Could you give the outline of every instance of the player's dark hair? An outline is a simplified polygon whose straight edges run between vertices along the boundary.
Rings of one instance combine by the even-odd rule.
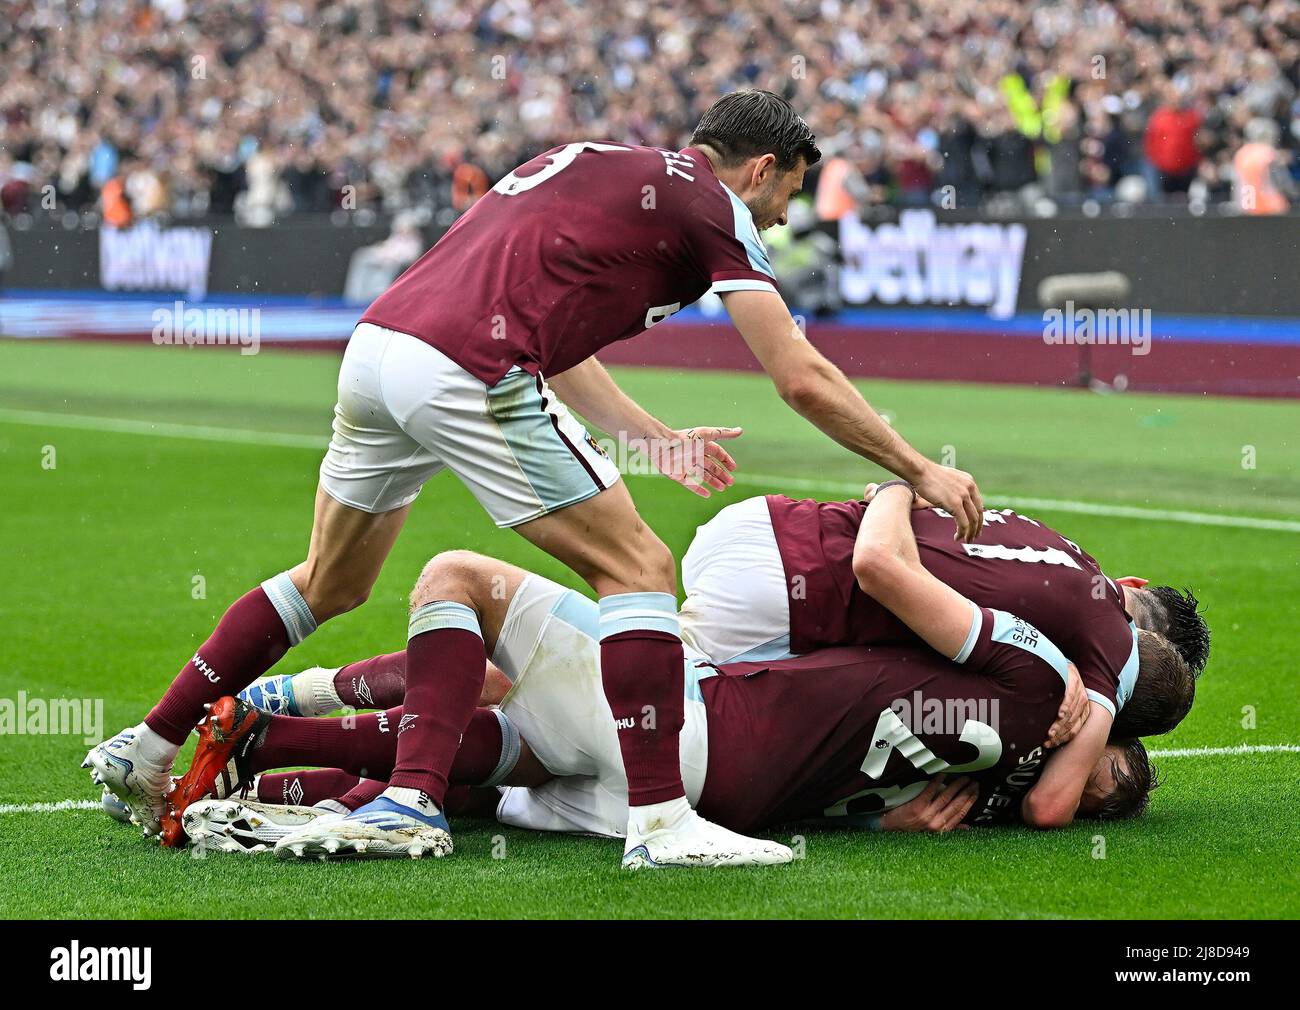
[[[1132,693],[1116,716],[1111,732],[1111,739],[1156,735],[1168,732],[1178,725],[1190,710],[1194,699],[1196,676],[1174,646],[1163,636],[1142,628],[1138,632],[1138,651],[1139,667]]]
[[[775,166],[780,173],[795,169],[801,157],[809,167],[820,160],[821,155],[810,127],[784,98],[766,90],[745,90],[727,93],[705,111],[691,138],[691,146],[706,145],[719,154],[725,167],[734,167],[751,158],[770,153],[775,155]]]
[[[1196,676],[1200,675],[1208,661],[1210,634],[1208,626],[1198,609],[1198,601],[1189,589],[1178,590],[1168,586],[1145,587],[1139,594],[1140,609],[1144,610],[1138,625],[1163,636],[1171,642]]]
[[[1134,818],[1144,813],[1149,804],[1151,792],[1160,785],[1156,766],[1151,762],[1141,739],[1135,738],[1122,742],[1125,759],[1123,763],[1110,756],[1112,776],[1116,785],[1092,817],[1099,820],[1120,820]]]

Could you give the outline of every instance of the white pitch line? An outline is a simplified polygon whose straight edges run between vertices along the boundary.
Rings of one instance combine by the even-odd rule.
[[[1295,754],[1300,752],[1300,744],[1250,745],[1242,744],[1237,746],[1163,749],[1151,750],[1148,754],[1154,758],[1216,757],[1282,753]],[[66,799],[58,802],[41,802],[26,804],[0,804],[0,815],[15,814],[102,810],[102,802],[96,800]]]
[[[182,424],[171,422],[99,417],[52,412],[0,409],[0,421],[26,425],[58,427],[105,432],[203,441],[226,442],[282,447],[324,450],[329,440],[316,436],[279,432],[267,432],[239,428]]]
[[[22,804],[0,804],[0,815],[9,814],[34,813],[48,813],[69,811],[97,810],[102,809],[102,801],[65,799],[57,802],[53,802]]]
[[[64,413],[5,409],[0,408],[0,422],[225,443],[237,443],[324,451],[328,439],[311,435],[185,424],[171,422],[99,417]],[[989,502],[1012,508],[1037,509],[1110,518],[1300,533],[1300,521],[1180,510],[1155,509],[1113,504],[1031,497],[1003,496],[991,493],[985,496]],[[857,496],[862,494],[862,486],[854,483],[741,471],[735,475],[737,483],[787,491],[829,491]]]
[[[1150,750],[1148,756],[1162,758],[1240,756],[1247,755],[1281,753],[1300,753],[1300,745],[1292,744],[1260,745],[1241,744],[1227,747],[1213,747],[1158,749]]]
[[[1300,521],[1178,510],[1152,509],[1133,506],[1033,497],[1006,496],[989,493],[984,495],[988,507],[997,506],[1024,509],[1046,510],[1103,517],[1289,532],[1300,532]],[[782,491],[797,490],[812,491],[827,490],[859,497],[863,492],[862,484],[745,472],[734,474],[737,483],[776,487]]]

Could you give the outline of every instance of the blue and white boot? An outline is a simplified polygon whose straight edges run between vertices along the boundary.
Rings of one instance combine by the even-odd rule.
[[[301,717],[324,716],[344,706],[332,683],[339,668],[314,667],[295,674],[278,675],[260,679],[239,693],[237,697],[253,707],[273,715]]]
[[[285,836],[274,846],[277,858],[322,859],[360,858],[364,859],[441,857],[452,853],[452,842],[448,822],[440,810],[430,815],[414,807],[399,803],[386,795],[382,795],[343,818],[314,822]]]
[[[157,834],[164,807],[164,797],[172,788],[171,769],[152,762],[142,753],[138,728],[128,728],[113,737],[91,748],[81,766],[90,770],[93,783],[106,788],[126,810],[129,822],[141,828],[146,837]]]

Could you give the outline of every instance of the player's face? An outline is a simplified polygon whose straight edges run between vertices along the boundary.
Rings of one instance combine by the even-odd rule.
[[[789,201],[802,190],[806,164],[801,158],[794,169],[784,173],[778,172],[773,165],[767,167],[755,188],[755,195],[743,198],[750,211],[759,230],[785,224]]]
[[[1116,771],[1126,772],[1129,768],[1123,746],[1108,744],[1089,777],[1079,804],[1078,814],[1085,817],[1096,813],[1116,788]]]

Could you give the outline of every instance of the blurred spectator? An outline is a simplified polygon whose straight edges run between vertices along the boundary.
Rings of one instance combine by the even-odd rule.
[[[100,206],[103,222],[115,228],[127,228],[133,223],[134,218],[127,190],[125,173],[116,173],[105,182],[100,193]]]
[[[1290,206],[1287,196],[1294,188],[1287,170],[1288,155],[1279,151],[1277,146],[1280,134],[1277,124],[1272,119],[1256,118],[1248,124],[1245,132],[1246,142],[1237,152],[1233,159],[1235,179],[1233,191],[1234,203],[1246,214],[1270,215],[1286,213]]]
[[[550,147],[585,137],[678,148],[708,105],[728,89],[765,86],[791,98],[832,150],[841,151],[854,202],[972,204],[1037,191],[1110,200],[1120,179],[1144,174],[1164,192],[1184,192],[1195,182],[1213,199],[1229,197],[1235,157],[1250,120],[1300,121],[1300,7],[1295,0],[624,0],[616,5],[570,0],[298,0],[288,3],[205,0],[6,0],[0,23],[0,148],[30,195],[53,183],[61,211],[90,209],[128,157],[145,165],[127,179],[139,213],[232,214],[266,222],[287,213],[421,208],[452,218],[512,167]],[[1298,132],[1289,128],[1278,138],[1279,151],[1295,152]]]
[[[1160,188],[1165,194],[1186,193],[1201,161],[1201,151],[1197,144],[1197,134],[1202,122],[1202,114],[1191,106],[1191,96],[1185,88],[1170,82],[1163,87],[1165,100],[1151,115],[1146,128],[1144,147],[1147,158],[1158,174]]]
[[[421,232],[417,215],[410,211],[395,215],[391,234],[381,242],[358,249],[351,257],[345,285],[344,300],[353,304],[367,304],[384,291],[399,274],[418,259],[425,250],[426,242]]]

